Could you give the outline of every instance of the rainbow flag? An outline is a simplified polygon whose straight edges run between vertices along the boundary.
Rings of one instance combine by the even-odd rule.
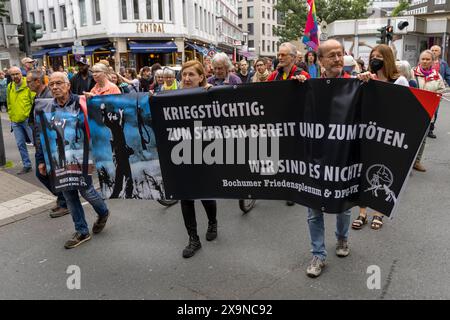
[[[316,51],[320,43],[319,41],[318,32],[318,25],[315,5],[314,0],[307,0],[309,7],[309,12],[304,32],[303,41],[303,43],[309,47],[313,50]]]

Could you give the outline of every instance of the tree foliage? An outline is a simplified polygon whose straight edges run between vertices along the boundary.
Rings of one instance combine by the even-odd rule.
[[[284,19],[281,21],[284,26],[275,28],[274,33],[280,37],[281,42],[296,40],[302,37],[308,13],[307,2],[306,0],[279,0],[277,5],[275,7],[279,14]],[[367,10],[368,6],[371,4],[371,0],[315,0],[316,9],[317,15],[320,20],[325,20],[328,24],[336,20],[355,19],[362,19],[368,17]]]
[[[391,14],[392,17],[395,17],[401,15],[401,13],[409,8],[409,2],[406,0],[401,0],[397,6],[394,9]]]
[[[302,36],[306,21],[307,15],[307,9],[306,0],[279,0],[275,7],[278,13],[280,21],[279,22],[284,25],[281,27],[275,27],[274,30],[275,34],[280,37],[280,42],[285,42],[293,40],[298,40],[300,36]]]

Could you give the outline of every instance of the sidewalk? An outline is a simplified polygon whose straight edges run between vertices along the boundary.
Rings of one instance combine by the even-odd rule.
[[[17,221],[22,220],[47,210],[55,203],[55,197],[45,190],[41,188],[39,188],[0,169],[0,227]]]

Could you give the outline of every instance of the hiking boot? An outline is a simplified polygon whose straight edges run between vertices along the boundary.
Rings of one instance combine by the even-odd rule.
[[[101,232],[104,228],[109,217],[109,210],[106,216],[98,216],[98,217],[96,221],[93,226],[92,232],[95,234],[97,234]]]
[[[308,277],[314,278],[318,277],[321,274],[322,270],[325,266],[325,264],[323,260],[316,256],[313,256],[313,258],[310,263],[308,267],[306,272]]]
[[[75,233],[74,233],[71,239],[66,242],[64,246],[66,249],[70,249],[78,247],[80,245],[85,242],[90,240],[91,239],[91,235],[89,233],[85,235],[83,235],[78,232],[77,232]]]
[[[70,213],[68,208],[58,207],[57,208],[53,208],[51,213],[48,215],[52,218],[58,218],[66,215]]]
[[[28,173],[32,171],[32,167],[24,167],[22,170],[17,173],[17,175],[23,175]]]
[[[217,223],[208,223],[208,227],[206,235],[206,240],[208,241],[212,241],[216,239],[217,237]]]
[[[188,246],[184,249],[182,254],[184,258],[189,258],[195,255],[196,251],[198,251],[201,247],[201,243],[198,236],[197,235],[195,236],[190,236]]]
[[[336,246],[336,255],[339,257],[346,257],[350,254],[349,253],[348,241],[344,240],[338,240]]]
[[[289,206],[294,206],[295,204],[295,202],[291,201],[286,201],[286,205]]]
[[[430,130],[428,134],[428,137],[434,139],[438,138],[437,137],[434,133],[434,132]]]
[[[420,172],[426,172],[426,170],[424,166],[419,162],[416,162],[414,165],[413,169],[414,169]]]

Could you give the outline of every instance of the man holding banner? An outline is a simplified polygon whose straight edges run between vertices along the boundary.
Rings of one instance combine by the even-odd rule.
[[[85,185],[77,190],[64,190],[63,194],[75,225],[76,233],[65,244],[66,249],[74,248],[91,239],[83,208],[81,204],[78,192],[91,204],[99,216],[93,227],[93,234],[100,233],[103,229],[109,217],[109,211],[102,197],[98,194],[93,185],[91,175],[85,180]],[[54,99],[52,104],[52,108],[56,114],[61,113],[63,116],[66,111],[72,114],[77,114],[81,112],[79,100],[79,96],[75,95],[70,92],[70,82],[68,78],[65,74],[58,72],[54,72],[49,81],[49,88],[51,89]],[[45,166],[39,168],[41,174],[46,175],[48,174]]]
[[[308,276],[314,278],[320,275],[325,265],[325,260],[327,256],[327,252],[325,248],[324,230],[325,232],[323,212],[319,210],[308,208],[308,222],[312,248],[313,257],[306,271]],[[321,78],[350,78],[350,76],[343,71],[344,63],[344,50],[341,44],[335,40],[329,40],[318,46],[318,55],[321,66],[326,70]],[[351,210],[347,210],[336,215],[336,235],[337,239],[336,254],[339,257],[345,257],[349,255],[348,239],[351,220]],[[306,80],[297,78],[300,82]]]

